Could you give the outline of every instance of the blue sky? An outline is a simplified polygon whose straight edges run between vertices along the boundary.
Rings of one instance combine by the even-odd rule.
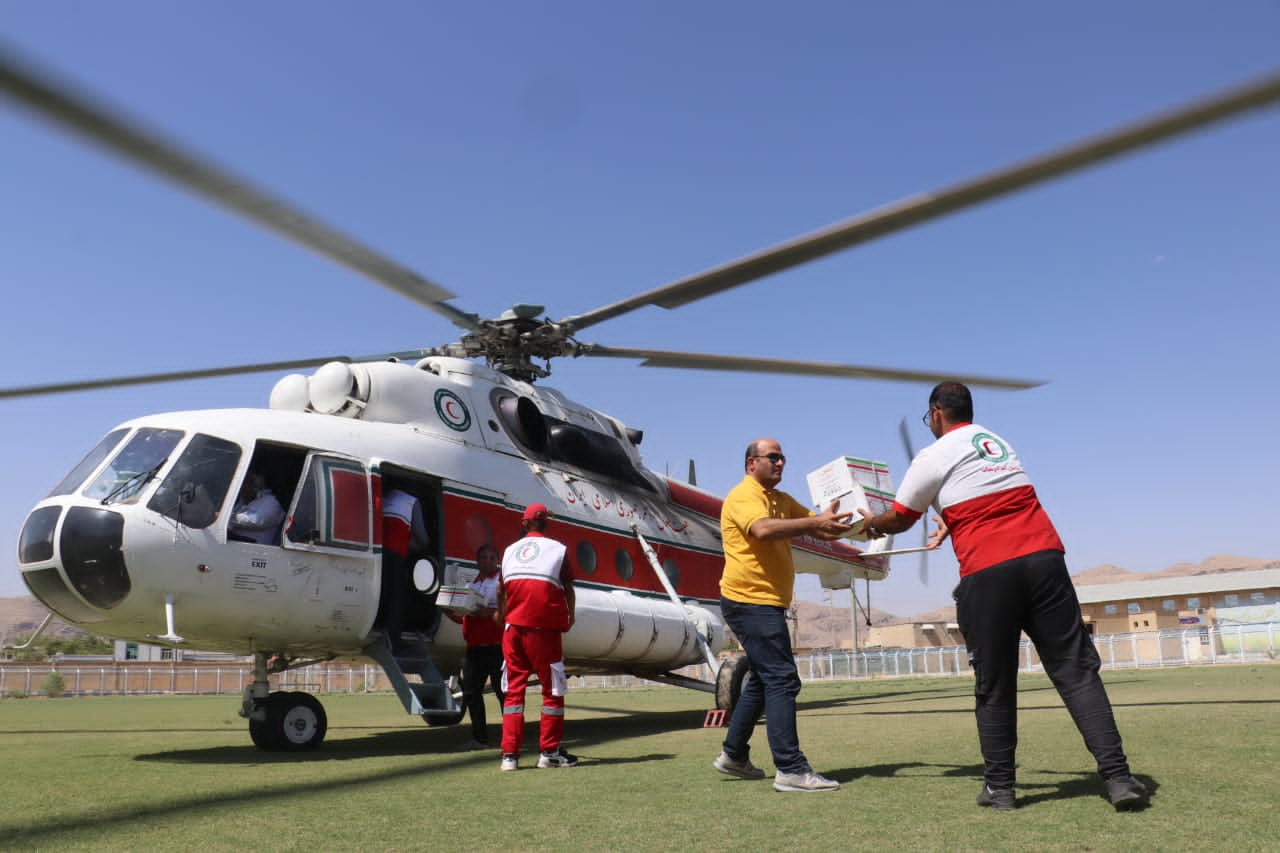
[[[1280,64],[1280,3],[1002,3],[310,3],[0,2],[0,40],[97,93],[142,122],[458,293],[457,306],[491,316],[515,302],[542,303],[555,318],[598,307],[920,191],[932,190],[1262,74]],[[1275,327],[1280,311],[1280,111],[1272,109],[672,311],[649,307],[586,330],[582,339],[609,344],[1046,378],[1050,384],[1030,392],[977,392],[978,420],[1015,443],[1066,543],[1073,571],[1108,562],[1141,572],[1219,554],[1280,558]],[[0,277],[7,321],[0,339],[0,386],[335,354],[360,355],[450,342],[457,331],[439,316],[0,104]],[[680,473],[696,458],[701,485],[723,493],[739,478],[742,447],[759,434],[778,437],[791,460],[785,486],[804,497],[803,473],[843,453],[883,457],[899,477],[907,464],[895,431],[904,415],[921,445],[927,386],[649,369],[610,359],[556,362],[553,385],[643,430],[647,464]],[[0,546],[11,555],[25,513],[116,422],[164,410],[265,405],[274,375],[0,402],[0,440],[10,457],[0,494]],[[872,586],[872,604],[904,616],[948,602],[955,560],[941,553],[921,585],[914,557],[899,558],[889,581]],[[16,570],[0,574],[0,596],[25,594]],[[815,583],[800,583],[801,597],[824,600]]]

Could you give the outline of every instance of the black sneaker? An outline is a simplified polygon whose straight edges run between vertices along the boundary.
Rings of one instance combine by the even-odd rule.
[[[978,796],[976,801],[979,806],[991,808],[995,810],[1012,810],[1016,808],[1014,790],[1010,788],[1004,788],[994,789],[984,783],[982,790]]]
[[[562,768],[575,766],[578,762],[578,757],[566,752],[560,747],[557,750],[549,752],[544,751],[540,755],[537,766],[539,768]]]
[[[1144,784],[1130,775],[1108,778],[1105,783],[1108,798],[1113,806],[1118,810],[1138,808],[1146,804],[1148,792]]]

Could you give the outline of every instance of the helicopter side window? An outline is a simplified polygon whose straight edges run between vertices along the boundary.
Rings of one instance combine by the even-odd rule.
[[[149,508],[188,527],[201,529],[210,525],[217,517],[226,497],[241,456],[241,447],[230,441],[198,433],[187,446],[148,504]]]
[[[154,478],[185,433],[179,430],[152,428],[140,428],[114,457],[97,477],[83,492],[86,497],[100,499],[103,504],[136,502],[142,489]]]
[[[49,494],[49,497],[68,494],[72,493],[111,453],[129,431],[126,427],[113,431],[103,438]]]
[[[317,454],[310,458],[285,526],[285,539],[292,544],[352,551],[369,552],[372,542],[372,506],[368,471],[359,463],[349,459]]]
[[[319,538],[320,532],[317,526],[316,499],[316,486],[313,477],[309,476],[303,481],[296,497],[293,512],[287,518],[284,532],[289,541],[301,544],[312,544]]]

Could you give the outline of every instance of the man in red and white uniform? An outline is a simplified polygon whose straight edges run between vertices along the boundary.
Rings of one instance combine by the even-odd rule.
[[[932,504],[942,514],[929,545],[936,548],[950,533],[962,576],[956,589],[957,617],[975,676],[976,713],[980,745],[985,764],[984,785],[977,804],[1003,810],[1014,808],[1018,654],[1021,633],[1027,633],[1096,762],[1113,806],[1127,809],[1145,804],[1146,786],[1132,777],[1106,691],[1098,674],[1101,662],[1083,622],[1079,605],[1065,562],[1064,547],[1016,453],[1002,437],[974,423],[970,389],[957,382],[944,382],[933,388],[925,421],[937,441],[915,457],[904,477],[891,510],[875,515],[868,514],[863,528],[872,536],[907,531]]]
[[[538,768],[573,767],[579,759],[561,749],[564,723],[564,698],[567,688],[561,638],[574,624],[575,602],[573,576],[565,545],[543,534],[550,514],[543,504],[530,504],[523,513],[522,526],[526,535],[506,549],[500,566],[499,605],[505,624],[502,643],[505,671],[501,770],[516,770],[524,734],[524,701],[529,674],[536,673],[541,684],[543,701],[541,711]]]

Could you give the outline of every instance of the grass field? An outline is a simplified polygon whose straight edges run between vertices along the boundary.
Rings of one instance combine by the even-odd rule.
[[[1280,849],[1277,829],[1280,665],[1105,673],[1134,772],[1154,791],[1150,809],[1118,814],[1104,801],[1088,755],[1046,678],[1022,677],[1018,811],[993,813],[974,805],[981,774],[968,678],[809,684],[801,695],[800,740],[815,768],[844,784],[838,793],[775,794],[769,781],[731,780],[710,768],[723,732],[702,728],[707,696],[669,688],[571,692],[565,745],[584,759],[576,769],[499,773],[497,752],[456,752],[469,727],[431,729],[404,714],[393,696],[325,696],[330,735],[319,751],[301,756],[268,755],[253,748],[231,697],[124,697],[0,700],[0,743],[6,771],[0,783],[0,848],[75,850],[425,850],[429,848],[632,851],[797,849],[1005,850]],[[772,771],[762,725],[754,738],[756,761]]]

